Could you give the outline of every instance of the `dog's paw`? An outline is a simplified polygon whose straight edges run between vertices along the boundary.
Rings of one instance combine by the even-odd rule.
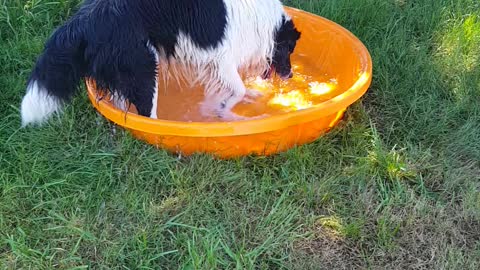
[[[263,114],[255,116],[245,116],[239,115],[231,111],[224,111],[218,113],[220,114],[216,115],[224,121],[233,122],[238,121],[242,121],[255,120],[265,118],[269,116],[268,114]]]
[[[227,110],[220,110],[216,112],[217,117],[221,119],[222,121],[226,121],[231,122],[248,120],[250,118],[243,116],[239,115],[231,111]]]
[[[247,89],[246,94],[245,96],[248,97],[253,98],[257,98],[263,96],[264,94],[260,91],[252,89]]]
[[[257,99],[263,96],[264,94],[261,92],[256,90],[250,89],[248,89],[243,100],[247,103],[255,103]]]

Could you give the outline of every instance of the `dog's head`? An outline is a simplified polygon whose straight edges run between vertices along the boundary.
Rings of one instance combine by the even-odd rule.
[[[293,22],[290,18],[283,17],[282,23],[276,32],[275,39],[275,44],[273,56],[271,60],[271,65],[268,70],[264,71],[263,78],[265,79],[270,78],[274,70],[282,79],[290,79],[293,75],[291,64],[290,55],[294,52],[297,42],[300,38],[301,34],[296,28]]]

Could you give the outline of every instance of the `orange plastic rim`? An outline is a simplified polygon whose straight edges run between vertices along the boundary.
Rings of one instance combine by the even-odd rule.
[[[105,117],[111,121],[131,131],[135,137],[157,146],[171,151],[188,155],[198,152],[210,153],[219,157],[226,158],[255,154],[260,155],[268,155],[284,151],[294,146],[313,141],[337,124],[347,107],[356,101],[364,95],[371,83],[372,77],[372,60],[367,48],[350,32],[334,22],[313,14],[293,8],[286,7],[286,11],[291,15],[297,27],[303,33],[294,54],[306,54],[321,72],[335,75],[347,85],[339,94],[310,108],[271,116],[264,118],[233,122],[186,122],[147,118],[130,112],[126,113],[115,107],[111,103],[104,100],[98,100],[95,82],[86,79],[89,98],[96,109]],[[294,65],[295,55],[291,57]]]

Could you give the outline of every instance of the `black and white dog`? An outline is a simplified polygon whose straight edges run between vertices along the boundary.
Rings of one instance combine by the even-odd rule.
[[[31,74],[21,106],[22,126],[43,122],[52,114],[60,110],[63,104],[73,96],[81,78],[90,78],[96,81],[98,88],[107,90],[114,96],[135,105],[140,115],[155,118],[156,114],[158,64],[172,60],[193,68],[201,82],[220,90],[213,95],[206,95],[216,102],[215,109],[219,116],[228,116],[231,109],[245,97],[247,91],[238,70],[247,67],[258,67],[259,74],[268,77],[274,71],[285,80],[292,76],[290,57],[300,36],[291,19],[285,12],[280,0],[86,0],[76,14],[54,32],[48,41]],[[208,74],[209,79],[202,78]]]

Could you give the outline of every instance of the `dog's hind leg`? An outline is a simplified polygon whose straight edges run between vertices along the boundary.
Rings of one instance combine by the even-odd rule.
[[[122,54],[118,62],[118,67],[119,73],[115,91],[131,103],[134,104],[139,114],[140,115],[157,119],[157,108],[158,86],[157,70],[158,66],[158,56],[154,47],[149,44],[145,44],[144,46],[140,46],[131,51]]]

